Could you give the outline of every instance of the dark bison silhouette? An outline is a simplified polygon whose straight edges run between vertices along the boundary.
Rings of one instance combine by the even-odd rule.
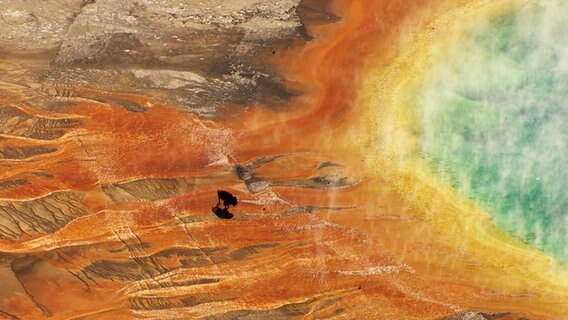
[[[217,191],[218,197],[218,201],[217,206],[220,206],[221,200],[223,201],[223,204],[225,208],[227,208],[232,205],[233,206],[237,206],[238,202],[237,198],[230,193],[226,191],[219,190]]]
[[[230,193],[226,191],[218,190],[217,192],[218,198],[218,202],[215,207],[212,208],[213,213],[218,217],[224,219],[231,219],[233,216],[233,214],[229,212],[228,208],[232,205],[234,208],[238,203],[237,198]],[[220,207],[222,200],[224,208]]]

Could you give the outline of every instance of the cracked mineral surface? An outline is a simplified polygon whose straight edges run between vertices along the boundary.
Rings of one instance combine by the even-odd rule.
[[[427,54],[443,51],[445,41],[459,38],[454,28],[473,19],[506,13],[517,7],[497,1],[467,0],[411,1],[349,0],[0,0],[0,273],[0,319],[38,320],[43,319],[410,319],[480,320],[563,319],[568,318],[568,270],[550,257],[507,236],[494,225],[488,215],[435,180],[416,159],[417,145],[407,108],[396,108],[421,87],[416,81],[427,67]],[[230,213],[220,209],[219,191],[229,193]]]

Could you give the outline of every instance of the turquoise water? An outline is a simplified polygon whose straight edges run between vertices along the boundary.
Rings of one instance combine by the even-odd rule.
[[[445,63],[431,68],[417,101],[419,118],[422,122],[421,145],[423,155],[435,172],[457,190],[490,212],[497,225],[530,246],[536,247],[564,262],[568,262],[568,5],[560,1],[544,1],[536,5],[521,7],[517,12],[489,21],[480,20],[464,41],[444,58]]]

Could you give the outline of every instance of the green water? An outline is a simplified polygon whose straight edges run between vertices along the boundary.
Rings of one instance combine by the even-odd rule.
[[[498,226],[529,245],[540,249],[564,262],[568,262],[568,6],[567,1],[552,0],[521,8],[516,12],[488,21],[480,20],[464,41],[444,58],[445,63],[434,67],[430,70],[417,100],[418,118],[422,125],[421,139],[422,153],[436,173],[461,193],[476,202],[490,213]]]

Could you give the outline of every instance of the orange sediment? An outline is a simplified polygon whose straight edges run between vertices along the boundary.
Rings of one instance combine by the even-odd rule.
[[[61,191],[75,191],[85,195],[79,200],[87,212],[53,233],[23,237],[17,241],[0,240],[0,252],[26,254],[39,259],[23,274],[37,305],[48,305],[54,319],[115,319],[119,317],[204,317],[237,310],[271,310],[287,304],[318,300],[307,320],[344,314],[363,319],[433,319],[463,311],[509,312],[535,319],[561,319],[568,315],[568,271],[555,261],[508,238],[492,225],[487,214],[436,180],[412,154],[415,141],[405,118],[410,107],[400,102],[419,79],[428,60],[428,43],[443,40],[443,34],[430,28],[456,22],[461,14],[488,14],[508,7],[486,1],[416,1],[411,4],[403,1],[352,0],[333,3],[340,22],[308,27],[315,40],[289,49],[272,61],[290,87],[299,88],[303,94],[291,99],[285,111],[256,106],[235,118],[216,121],[204,120],[143,96],[80,89],[59,113],[35,112],[33,106],[21,108],[32,118],[71,118],[77,122],[63,129],[66,133],[52,140],[16,139],[6,133],[4,145],[55,145],[56,151],[20,160],[3,161],[2,179],[24,179],[30,182],[2,192],[1,202],[26,201]],[[139,265],[143,278],[97,279],[94,270],[90,273],[98,283],[87,288],[76,278],[96,261],[118,261],[118,266],[127,265],[133,256],[137,263],[161,264],[164,274],[154,275]],[[255,170],[257,176],[269,179],[274,185],[253,195],[233,171],[235,165],[274,155],[282,157]],[[343,166],[330,172],[347,177],[351,183],[336,189],[299,188],[286,182],[306,181],[320,175],[326,161]],[[211,212],[219,188],[231,190],[240,200],[234,221],[217,221]],[[24,293],[2,300],[2,307],[28,320],[46,317]],[[212,251],[183,265],[164,251],[182,248],[206,248]],[[111,102],[103,104],[92,97],[128,101],[147,108],[146,112],[133,113]],[[145,309],[156,296],[171,304],[168,308]],[[162,198],[137,190],[138,186],[157,185]],[[203,277],[211,278],[211,285],[193,286],[186,281]],[[67,258],[49,260],[59,248]],[[136,250],[120,249],[136,242]],[[123,190],[138,191],[136,199]],[[295,214],[300,206],[307,214]],[[16,101],[2,102],[13,106]]]

